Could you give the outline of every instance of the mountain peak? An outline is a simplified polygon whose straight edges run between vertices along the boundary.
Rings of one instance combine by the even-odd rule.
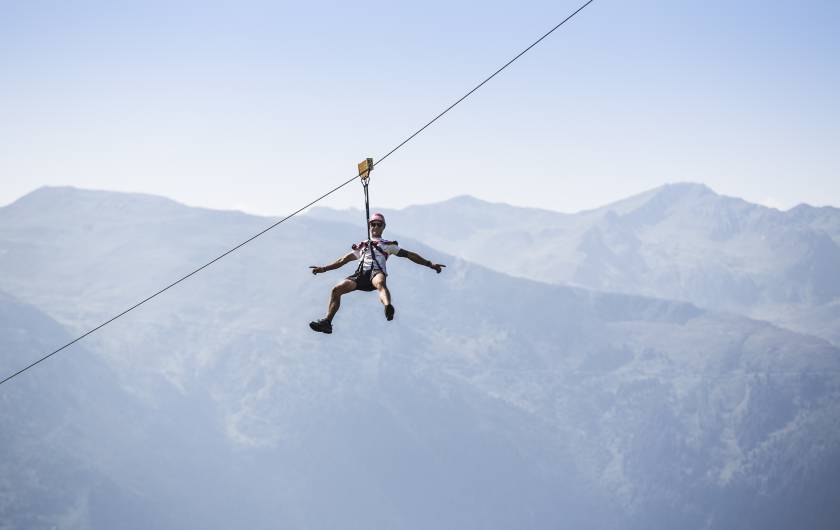
[[[678,182],[674,183],[668,183],[649,191],[651,199],[654,197],[660,200],[665,200],[669,202],[679,202],[711,197],[719,197],[719,195],[705,184],[692,182]]]
[[[686,192],[704,194],[717,194],[709,187],[703,183],[686,181],[682,182],[667,183],[661,186],[660,189],[665,189],[678,190],[682,192]]]
[[[625,215],[643,209],[649,209],[654,208],[660,211],[670,205],[711,197],[715,197],[719,195],[703,183],[678,182],[665,184],[596,209],[591,211],[600,213],[611,211],[619,215]]]
[[[38,226],[45,221],[56,227],[66,227],[69,220],[75,225],[83,219],[101,226],[124,219],[168,218],[174,215],[189,215],[195,210],[168,198],[145,194],[83,189],[67,186],[56,187],[46,186],[34,190],[6,206],[0,207],[0,217],[4,218],[4,223],[12,223],[19,228],[25,226]]]
[[[25,204],[72,202],[79,203],[99,202],[105,200],[111,202],[115,200],[141,202],[182,206],[181,204],[171,199],[161,196],[143,193],[88,189],[69,186],[42,186],[24,195],[10,205]]]
[[[53,200],[57,198],[71,196],[85,192],[86,190],[70,186],[41,186],[25,194],[14,201],[9,205],[24,203],[39,202],[45,200]]]
[[[487,202],[470,195],[466,194],[462,194],[454,197],[444,202],[455,203],[487,203]]]

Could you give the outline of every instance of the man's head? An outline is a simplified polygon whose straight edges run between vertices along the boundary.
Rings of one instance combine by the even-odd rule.
[[[383,214],[379,213],[374,213],[369,220],[369,224],[370,232],[372,237],[380,237],[385,227],[385,219]]]

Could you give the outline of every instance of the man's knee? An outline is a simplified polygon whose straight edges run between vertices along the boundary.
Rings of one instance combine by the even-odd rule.
[[[349,280],[338,284],[333,287],[332,292],[332,297],[339,297],[354,290],[356,287],[356,283]]]
[[[378,290],[382,290],[386,288],[386,279],[384,274],[378,273],[372,280],[372,285]]]

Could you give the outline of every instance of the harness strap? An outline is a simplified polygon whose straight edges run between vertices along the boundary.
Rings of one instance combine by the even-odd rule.
[[[376,258],[374,247],[370,237],[370,229],[369,222],[370,218],[369,197],[369,191],[368,187],[369,181],[369,177],[367,178],[361,178],[362,182],[365,199],[365,225],[367,229],[367,233],[366,244],[365,244],[359,259],[360,262],[356,270],[356,274],[362,273],[364,269],[364,263],[367,252],[370,252],[372,262],[370,274],[372,278],[375,269],[377,269],[384,273]]]

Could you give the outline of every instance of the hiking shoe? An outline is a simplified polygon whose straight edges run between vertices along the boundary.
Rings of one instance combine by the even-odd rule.
[[[393,305],[387,305],[384,310],[385,312],[386,319],[389,321],[393,320],[395,311],[395,309]]]
[[[310,328],[315,331],[330,334],[332,333],[332,326],[330,321],[326,319],[321,319],[309,323]]]

